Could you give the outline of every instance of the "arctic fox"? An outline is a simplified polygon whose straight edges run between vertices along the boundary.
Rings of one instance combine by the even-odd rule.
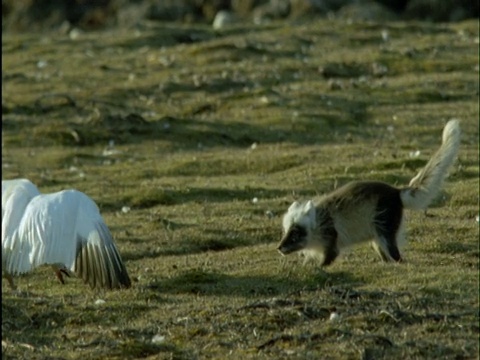
[[[402,247],[405,239],[403,215],[403,208],[419,210],[426,209],[440,190],[449,168],[455,160],[460,143],[460,128],[458,120],[452,119],[446,124],[443,133],[441,146],[422,170],[410,181],[409,186],[400,189],[383,182],[373,181],[354,181],[316,200],[304,202],[294,202],[283,217],[283,226],[284,234],[278,247],[279,252],[286,255],[300,250],[308,257],[320,257],[322,267],[331,264],[336,258],[342,248],[371,240],[374,248],[384,261],[403,261],[398,247]]]

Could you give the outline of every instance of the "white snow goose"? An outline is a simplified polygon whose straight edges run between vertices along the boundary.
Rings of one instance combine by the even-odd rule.
[[[117,289],[130,287],[131,282],[125,266],[115,245],[111,234],[103,219],[95,202],[82,192],[75,190],[66,190],[50,194],[41,194],[33,183],[25,179],[2,181],[2,270],[11,287],[15,288],[12,276],[28,272],[42,265],[51,265],[60,281],[64,283],[62,274],[74,273],[93,288]]]

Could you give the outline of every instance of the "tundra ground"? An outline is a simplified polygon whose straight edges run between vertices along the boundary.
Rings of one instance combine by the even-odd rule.
[[[28,177],[45,193],[74,187],[94,198],[113,234],[134,283],[131,289],[114,292],[93,292],[78,279],[69,278],[63,287],[48,267],[15,278],[19,291],[13,291],[2,281],[2,357],[9,359],[208,359],[380,359],[478,359],[479,350],[479,102],[478,21],[453,24],[399,23],[380,24],[322,20],[303,24],[274,23],[264,26],[238,26],[219,32],[200,26],[141,24],[135,30],[98,33],[2,35],[2,179]],[[281,235],[281,215],[292,201],[320,195],[352,180],[382,180],[402,187],[439,147],[443,125],[452,117],[460,119],[463,133],[459,156],[440,198],[427,213],[407,211],[408,246],[403,250],[405,264],[383,264],[369,245],[352,249],[324,271],[312,263],[304,265],[298,256],[281,257],[275,249]]]

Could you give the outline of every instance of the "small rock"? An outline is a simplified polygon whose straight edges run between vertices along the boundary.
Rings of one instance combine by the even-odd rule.
[[[102,155],[106,157],[108,156],[112,156],[116,155],[121,154],[121,151],[119,150],[114,149],[110,148],[105,148],[102,153]]]
[[[123,206],[121,210],[123,214],[124,212],[125,214],[130,212],[131,210],[132,209],[128,206]]]
[[[340,320],[340,317],[338,313],[336,312],[332,312],[330,315],[329,320],[333,322],[336,321]]]
[[[269,210],[268,209],[265,213],[266,216],[271,219],[272,218],[276,217],[275,216],[273,212]]]
[[[255,197],[252,199],[252,203],[256,204],[257,202],[258,204],[258,199],[259,198]]]
[[[82,31],[81,30],[77,28],[72,28],[68,34],[71,40],[75,40],[79,38],[82,33]]]
[[[385,42],[389,40],[389,31],[385,29],[384,28],[381,32],[381,36],[383,41],[385,41]]]
[[[106,303],[106,301],[102,299],[97,299],[94,304],[97,305],[102,305]]]
[[[164,342],[165,342],[165,336],[158,334],[157,334],[151,339],[153,340],[151,340],[153,344],[160,344]]]
[[[269,104],[270,102],[269,98],[267,96],[264,96],[260,97],[260,102],[263,104]]]
[[[39,60],[41,61],[38,61],[36,65],[37,67],[37,68],[41,69],[45,68],[48,64],[48,62],[43,60]]]
[[[213,29],[217,30],[225,27],[234,23],[234,14],[228,11],[222,10],[217,13],[215,17],[212,25]]]

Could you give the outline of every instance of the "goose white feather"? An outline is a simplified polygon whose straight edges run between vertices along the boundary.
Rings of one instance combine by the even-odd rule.
[[[2,180],[2,264],[2,270],[6,267],[5,261],[11,256],[11,252],[14,247],[12,243],[13,237],[9,235],[14,233],[20,224],[22,217],[29,202],[36,196],[40,194],[40,192],[35,185],[26,179]],[[7,277],[10,284],[13,288],[13,283],[11,277]]]
[[[80,277],[93,288],[104,288],[111,289],[129,287],[131,282],[111,234],[103,219],[95,202],[83,193],[76,190],[66,190],[50,194],[40,194],[34,185],[27,180],[2,181],[2,269],[11,276],[28,272],[39,266],[48,264],[61,269],[68,269]]]

